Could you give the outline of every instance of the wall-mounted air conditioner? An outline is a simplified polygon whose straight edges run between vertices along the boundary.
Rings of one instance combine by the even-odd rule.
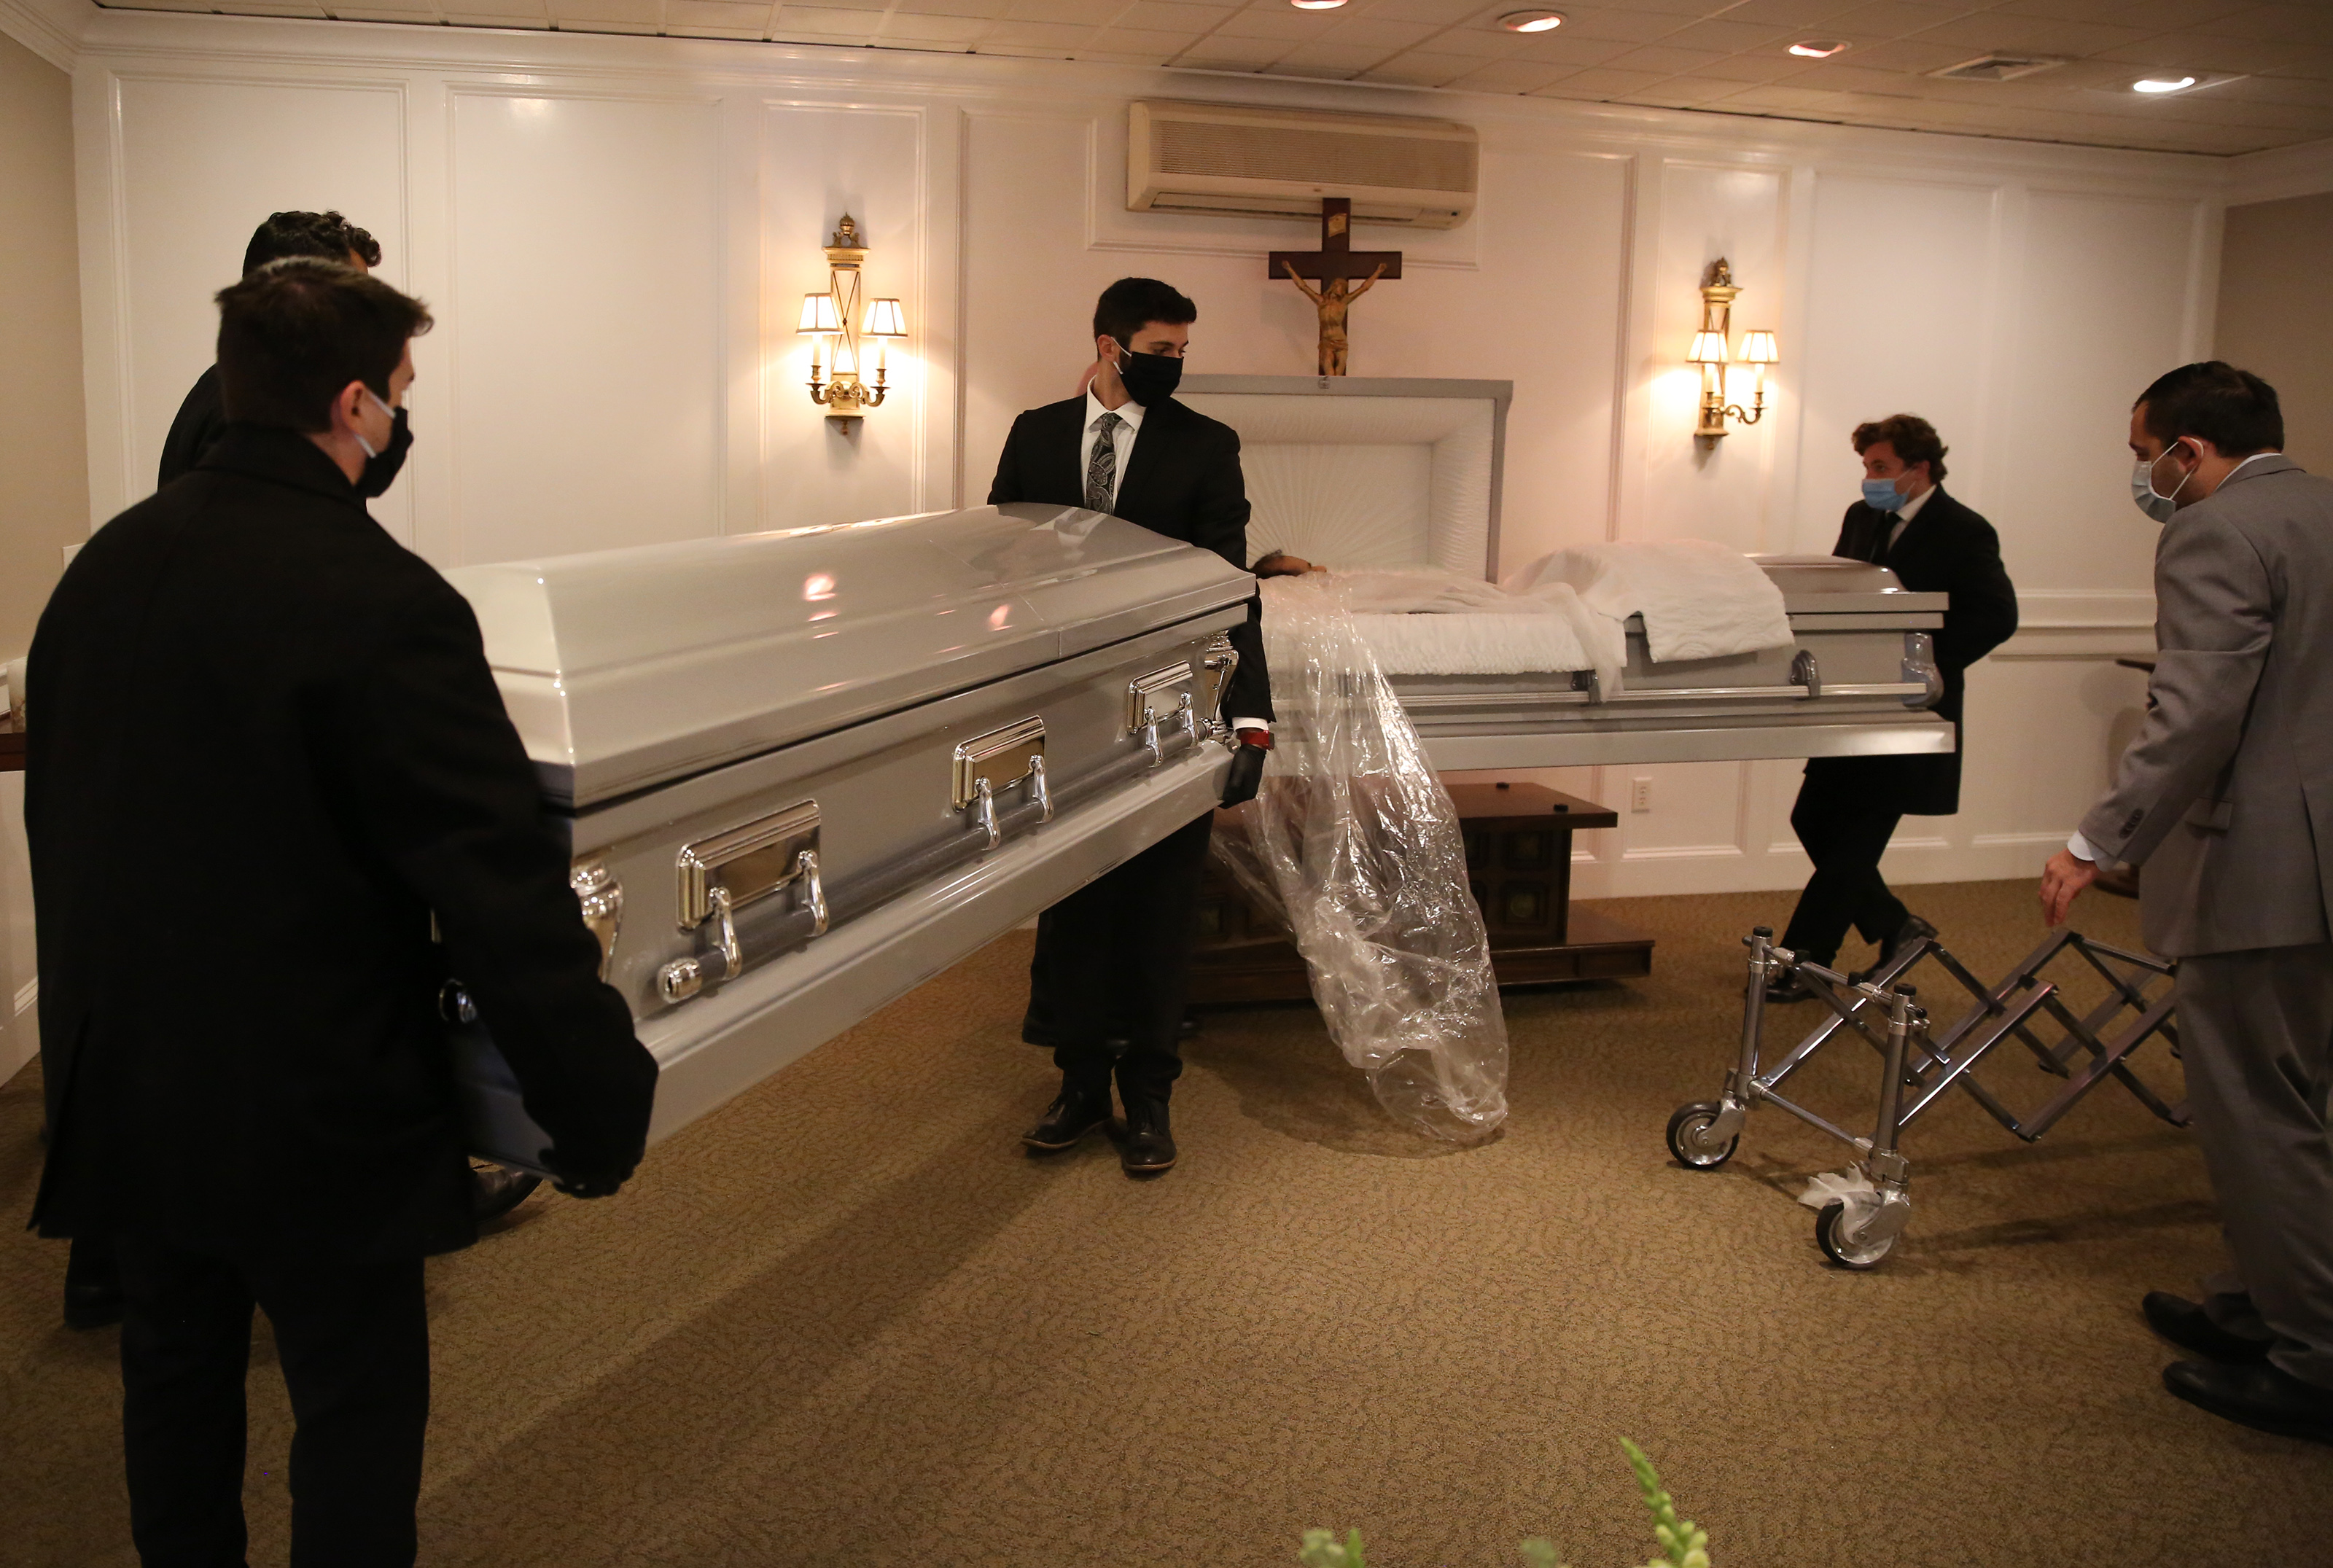
[[[1128,203],[1129,210],[1250,216],[1318,217],[1321,196],[1349,196],[1357,222],[1427,228],[1451,228],[1470,216],[1477,196],[1478,139],[1473,127],[1442,120],[1159,100],[1138,100],[1130,106]]]

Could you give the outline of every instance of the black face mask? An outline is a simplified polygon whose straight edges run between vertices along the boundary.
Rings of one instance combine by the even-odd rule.
[[[1147,410],[1172,397],[1178,385],[1184,362],[1178,358],[1134,352],[1128,349],[1118,366],[1118,375],[1130,398]]]
[[[405,408],[394,409],[392,433],[388,445],[375,456],[368,460],[355,485],[360,496],[368,500],[380,496],[389,488],[401,468],[413,442]]]

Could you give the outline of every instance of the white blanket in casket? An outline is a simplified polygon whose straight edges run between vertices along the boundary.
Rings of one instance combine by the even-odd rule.
[[[1789,645],[1792,639],[1781,593],[1751,558],[1710,540],[1683,540],[1587,545],[1553,552],[1497,584],[1428,567],[1332,572],[1345,589],[1356,628],[1387,674],[1484,675],[1596,669],[1614,691],[1626,658],[1625,626],[1630,616],[1642,617],[1649,656],[1656,662],[1714,657]]]
[[[1220,818],[1213,846],[1253,902],[1285,923],[1307,964],[1311,990],[1332,1037],[1390,1114],[1427,1135],[1464,1143],[1488,1135],[1504,1121],[1508,1047],[1483,922],[1469,889],[1464,845],[1455,807],[1356,626],[1347,579],[1318,573],[1263,582],[1264,644],[1277,712],[1273,757],[1256,798]]]

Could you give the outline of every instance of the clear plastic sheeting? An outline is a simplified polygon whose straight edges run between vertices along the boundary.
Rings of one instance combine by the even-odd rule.
[[[1508,1044],[1482,917],[1470,892],[1463,835],[1455,808],[1353,620],[1350,590],[1333,574],[1310,574],[1263,582],[1263,630],[1277,711],[1274,753],[1258,797],[1218,827],[1214,845],[1250,898],[1286,924],[1309,968],[1311,990],[1335,1042],[1395,1118],[1435,1138],[1468,1143],[1488,1136],[1505,1120]]]

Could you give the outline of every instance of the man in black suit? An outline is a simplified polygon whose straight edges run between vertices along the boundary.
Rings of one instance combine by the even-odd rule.
[[[344,263],[363,272],[381,263],[382,247],[368,231],[348,222],[339,212],[283,211],[272,214],[254,231],[244,253],[243,273],[246,276],[269,263],[295,255]],[[158,485],[166,485],[193,470],[225,435],[227,422],[221,394],[218,368],[215,363],[199,377],[184,400],[167,435],[158,467]],[[368,499],[384,494],[400,469],[412,441],[404,407],[398,407],[389,441],[367,464],[356,485],[360,495]]]
[[[1166,1107],[1181,1066],[1178,1043],[1203,866],[1211,835],[1212,814],[1202,817],[1046,912],[1040,919],[1023,1038],[1051,1048],[1063,1078],[1060,1094],[1022,1143],[1034,1152],[1065,1150],[1109,1120],[1113,1070],[1125,1112],[1118,1152],[1128,1175],[1159,1175],[1177,1158]],[[1023,413],[1010,432],[989,497],[990,504],[1036,502],[1106,512],[1171,538],[1212,550],[1244,569],[1249,514],[1235,431],[1173,400],[1196,306],[1166,282],[1128,277],[1102,292],[1092,321],[1097,360],[1084,395]],[[1270,746],[1272,712],[1259,628],[1261,608],[1252,601],[1247,620],[1231,633],[1240,661],[1222,703],[1239,740],[1223,804],[1228,807],[1253,798]]]
[[[1930,423],[1914,415],[1898,415],[1857,426],[1851,440],[1865,464],[1864,500],[1848,508],[1833,554],[1887,566],[1909,591],[1948,593],[1951,602],[1934,645],[1945,691],[1934,711],[1955,725],[1955,749],[1948,754],[1811,759],[1790,820],[1816,867],[1791,919],[1782,945],[1830,967],[1850,924],[1878,947],[1881,968],[1906,945],[1935,931],[1889,892],[1878,864],[1902,815],[1952,815],[1958,811],[1964,671],[2015,632],[2018,605],[1991,524],[1943,490],[1945,446]],[[1810,993],[1793,975],[1770,994],[1777,1001],[1806,1000]]]
[[[421,1258],[473,1238],[467,1171],[437,994],[449,971],[462,975],[520,1078],[528,1111],[554,1140],[542,1161],[578,1196],[615,1191],[642,1152],[656,1075],[569,888],[566,836],[542,807],[533,770],[504,708],[466,601],[370,519],[355,485],[413,374],[408,339],[430,323],[419,303],[341,264],[300,258],[274,263],[222,292],[218,359],[229,428],[198,468],[99,530],[67,569],[41,618],[30,656],[26,817],[37,918],[40,1026],[51,1142],[33,1220],[43,1235],[110,1238],[122,1267],[124,1439],[133,1540],[148,1567],[243,1563],[244,1386],[254,1305],[269,1315],[297,1422],[290,1468],[294,1565],[410,1565],[429,1380]]]

